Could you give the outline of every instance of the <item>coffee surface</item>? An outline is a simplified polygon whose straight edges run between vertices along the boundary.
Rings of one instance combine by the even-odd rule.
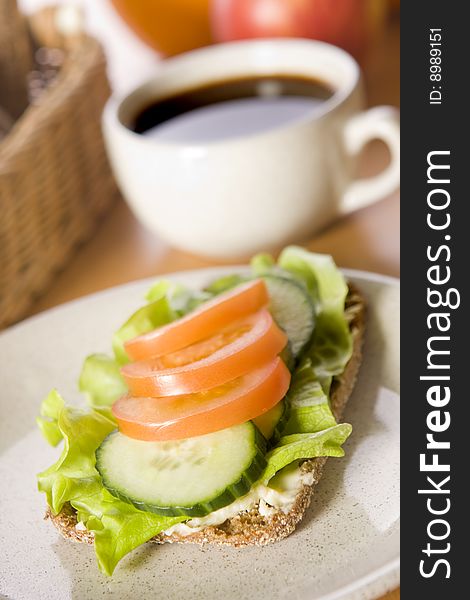
[[[219,140],[263,132],[289,123],[315,112],[333,93],[326,85],[316,80],[287,75],[237,79],[218,82],[202,87],[186,90],[148,105],[138,114],[131,125],[132,130],[143,135],[164,141],[193,143]]]

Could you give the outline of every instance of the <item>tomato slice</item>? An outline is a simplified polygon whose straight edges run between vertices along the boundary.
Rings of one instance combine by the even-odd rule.
[[[115,402],[112,411],[117,420],[120,431],[127,436],[144,441],[173,440],[202,435],[248,421],[268,411],[284,397],[288,390],[291,374],[281,359],[277,357],[268,363],[231,382],[206,392],[163,398],[144,398],[125,396]]]
[[[160,397],[194,393],[204,391],[227,383],[270,361],[283,349],[287,342],[287,336],[278,328],[267,309],[262,309],[256,313],[240,320],[215,336],[179,351],[163,357],[127,364],[120,370],[132,395]]]
[[[231,323],[258,310],[269,303],[269,296],[264,281],[260,280],[254,280],[242,285],[207,302],[191,313],[180,319],[126,342],[125,349],[132,360],[141,360],[164,355],[188,346],[211,336]]]

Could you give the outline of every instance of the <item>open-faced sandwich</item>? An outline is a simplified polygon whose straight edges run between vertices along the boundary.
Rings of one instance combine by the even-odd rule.
[[[67,406],[54,389],[43,402],[38,423],[47,440],[55,446],[63,440],[63,450],[58,462],[38,475],[39,489],[47,495],[47,515],[66,538],[94,544],[100,569],[109,576],[123,556],[146,541],[213,543],[238,546],[270,543],[290,534],[304,514],[328,456],[342,457],[342,445],[351,432],[351,425],[339,422],[354,383],[361,360],[361,346],[364,328],[364,303],[360,293],[348,284],[329,256],[313,254],[295,246],[284,249],[277,264],[266,254],[253,258],[250,273],[232,274],[211,283],[202,291],[192,291],[170,281],[159,281],[148,291],[147,302],[113,335],[113,357],[96,353],[85,360],[79,383],[90,406],[85,410]]]

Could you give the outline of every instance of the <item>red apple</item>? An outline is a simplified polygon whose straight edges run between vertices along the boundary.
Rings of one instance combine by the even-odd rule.
[[[212,0],[211,13],[212,30],[216,41],[229,41],[249,38],[272,37],[303,37],[324,41],[342,47],[356,57],[361,58],[369,40],[370,25],[378,6],[384,4],[382,0]]]

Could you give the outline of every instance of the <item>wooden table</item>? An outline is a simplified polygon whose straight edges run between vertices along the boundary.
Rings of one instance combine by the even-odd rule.
[[[89,242],[83,246],[64,271],[59,275],[46,294],[34,305],[31,314],[95,291],[136,279],[172,272],[209,266],[221,263],[190,255],[170,248],[139,225],[122,200],[119,201]],[[399,276],[399,195],[396,193],[377,204],[345,218],[304,244],[311,250],[332,254],[338,266],[377,272],[394,276]],[[398,23],[393,23],[367,68],[367,85],[371,105],[386,103],[399,105],[399,36]],[[363,174],[374,172],[388,160],[383,149],[378,145],[364,154]],[[379,600],[399,600],[399,588]]]

